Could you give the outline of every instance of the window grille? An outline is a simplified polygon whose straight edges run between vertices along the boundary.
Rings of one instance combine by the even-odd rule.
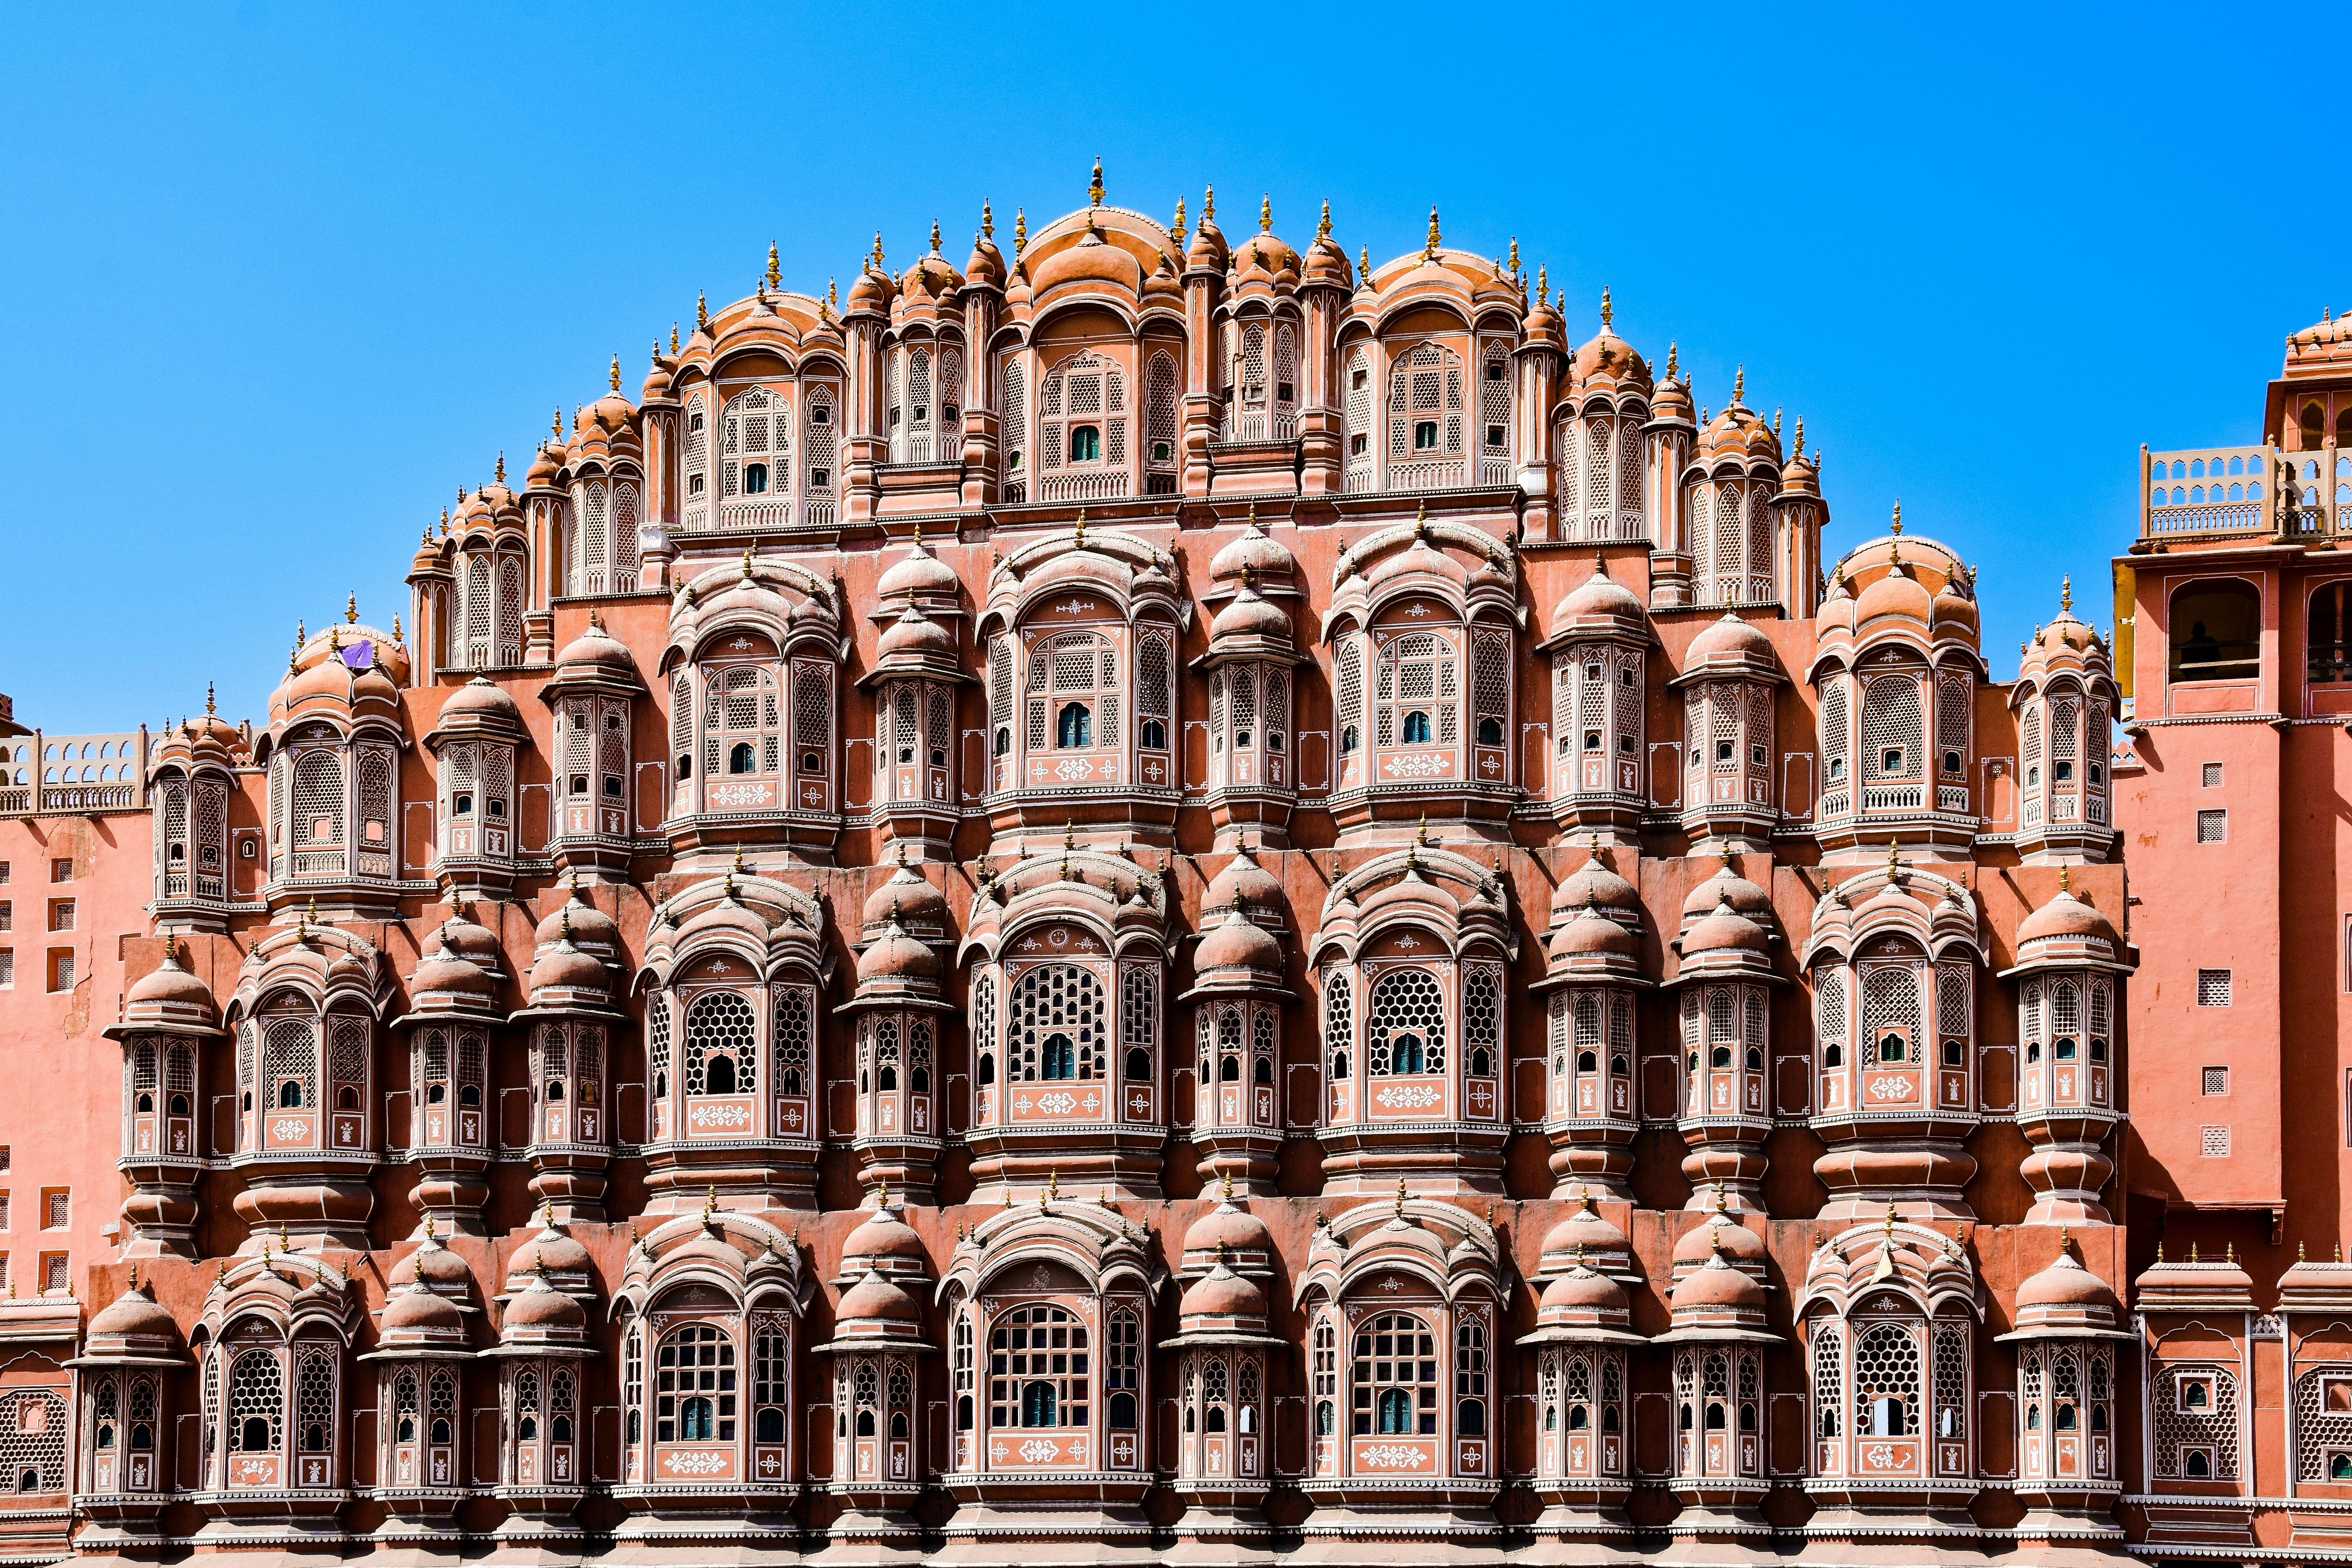
[[[2024,763],[2031,769],[2036,768],[2042,760],[2042,716],[2038,704],[2028,707],[2023,726],[2021,747]],[[2028,784],[2039,783],[2038,773],[2029,773]]]
[[[1107,996],[1095,972],[1074,964],[1047,964],[1029,970],[1019,977],[1009,998],[1007,1026],[1008,1079],[1024,1083],[1059,1077],[1088,1080],[1103,1077],[1101,1055],[1106,1040]]]
[[[652,1094],[657,1100],[667,1095],[671,1049],[671,1028],[668,1004],[664,996],[656,993],[647,998],[647,1063]]]
[[[1882,1041],[1891,1030],[1901,1029],[1906,1042],[1904,1061],[1916,1066],[1922,1060],[1920,983],[1918,975],[1908,966],[1879,966],[1866,971],[1863,984],[1864,1037],[1873,1062],[1887,1063]]]
[[[2227,809],[2200,809],[2196,815],[2196,842],[2200,844],[2215,844],[2226,842],[2228,816]]]
[[[927,707],[926,736],[927,747],[939,754],[931,759],[935,763],[942,762],[950,744],[951,717],[950,699],[944,690],[934,689],[929,693]]]
[[[1340,748],[1343,753],[1352,749],[1360,733],[1363,698],[1362,657],[1360,643],[1351,637],[1342,644],[1337,658],[1339,719],[1341,727]]]
[[[291,1084],[297,1097],[291,1108],[315,1107],[318,1103],[316,1039],[310,1022],[298,1018],[276,1018],[264,1025],[262,1074],[265,1092],[271,1103],[284,1107],[285,1086]]]
[[[1159,1014],[1158,975],[1154,968],[1145,963],[1124,965],[1121,976],[1121,1044],[1129,1054],[1139,1050],[1149,1055],[1156,1046]],[[1144,1074],[1136,1074],[1130,1067],[1125,1076],[1131,1078],[1150,1076],[1149,1068]]]
[[[1139,676],[1138,711],[1145,717],[1168,718],[1171,710],[1171,656],[1168,640],[1158,633],[1146,632],[1139,643]]]
[[[644,1364],[642,1327],[632,1321],[625,1331],[623,1348],[622,1398],[626,1422],[625,1441],[632,1445],[641,1440],[644,1414]]]
[[[1444,1073],[1445,1024],[1443,993],[1434,974],[1418,968],[1391,971],[1375,981],[1368,997],[1367,1071],[1373,1076],[1437,1074]]]
[[[608,538],[608,525],[605,488],[602,482],[593,482],[584,487],[581,521],[574,531],[581,540],[580,557],[582,574],[572,585],[572,592],[594,595],[607,592],[606,563]]]
[[[480,668],[491,662],[490,649],[492,620],[491,566],[488,556],[475,553],[468,558],[465,584],[464,605],[467,632],[468,667]]]
[[[68,1428],[66,1406],[62,1399],[46,1390],[24,1390],[0,1400],[0,1466],[5,1466],[0,1483],[19,1493],[60,1493],[66,1490],[65,1466]]]
[[[1507,743],[1511,662],[1509,637],[1500,633],[1480,633],[1475,640],[1475,702],[1480,743]],[[1490,720],[1496,727],[1496,740],[1488,741],[1486,726]]]
[[[1016,356],[1007,355],[1002,369],[1003,440],[1008,451],[1008,474],[1017,479],[1023,467],[1023,456],[1027,447],[1024,368]]]
[[[1088,1330],[1071,1312],[1058,1306],[1040,1304],[1016,1308],[998,1318],[991,1331],[989,1395],[991,1426],[997,1429],[1083,1427],[1089,1426],[1091,1384]]]
[[[2229,1092],[2230,1069],[2225,1066],[2210,1066],[2202,1068],[2200,1077],[2201,1094],[2208,1097],[2226,1096]]]
[[[1629,419],[1621,426],[1618,441],[1619,483],[1617,501],[1619,526],[1614,537],[1629,540],[1643,539],[1645,526],[1644,465],[1643,440]]]
[[[1936,716],[1937,745],[1941,753],[1942,771],[1948,775],[1958,776],[1963,770],[1969,742],[1971,688],[1969,681],[1947,678],[1937,686]]]
[[[709,438],[706,424],[707,408],[702,394],[697,393],[688,404],[683,463],[688,478],[687,486],[689,498],[702,496],[703,485],[695,481],[702,479],[707,470]]]
[[[298,846],[330,847],[342,844],[345,801],[340,756],[331,749],[320,747],[302,751],[294,761],[294,810],[296,825],[295,840]]]
[[[656,1369],[655,1442],[658,1443],[688,1442],[733,1443],[737,1432],[736,1350],[732,1339],[714,1325],[703,1323],[682,1326],[664,1339],[657,1352]]]
[[[1972,1036],[1973,990],[1971,971],[1965,963],[1948,961],[1937,963],[1936,968],[1937,997],[1937,1026],[1939,1038],[1948,1041],[1967,1041]]]
[[[1367,355],[1360,346],[1349,353],[1345,373],[1344,403],[1344,447],[1348,470],[1347,489],[1353,490],[1370,489],[1375,431],[1372,411],[1373,394]]]
[[[2229,1156],[2231,1152],[2231,1129],[2227,1126],[2207,1125],[2200,1129],[2200,1157],[2217,1158]]]
[[[1256,741],[1256,692],[1253,668],[1238,666],[1226,671],[1231,697],[1230,730],[1218,724],[1213,715],[1213,731],[1221,735],[1231,734],[1238,745],[1242,736],[1246,735]]]
[[[1467,1069],[1484,1076],[1499,1072],[1501,996],[1501,977],[1496,970],[1483,965],[1467,968],[1463,980],[1464,1026]]]
[[[782,1328],[771,1321],[759,1331],[754,1342],[753,1398],[756,1405],[783,1405],[789,1404],[790,1376],[790,1342]]]
[[[1909,779],[1920,776],[1921,716],[1918,682],[1910,675],[1895,675],[1873,680],[1864,689],[1864,775],[1866,780]]]
[[[1323,988],[1325,998],[1325,1022],[1324,1036],[1329,1078],[1335,1081],[1347,1079],[1349,1075],[1349,1052],[1352,1037],[1352,1005],[1350,976],[1343,970],[1327,971]]]
[[[634,485],[623,483],[614,489],[611,591],[625,592],[635,588],[637,567],[639,508],[637,489]]]
[[[996,985],[993,974],[982,974],[973,986],[972,1049],[981,1054],[992,1052],[996,1045]],[[979,1081],[983,1086],[992,1081],[992,1075],[982,1069]]]
[[[1934,1364],[1935,1436],[1939,1438],[1959,1438],[1965,1436],[1968,1401],[1968,1331],[1958,1323],[1937,1323],[1934,1328]]]
[[[1286,411],[1295,405],[1297,399],[1296,381],[1297,377],[1295,341],[1291,328],[1286,324],[1276,330],[1274,371],[1274,401],[1278,410]],[[1274,433],[1276,438],[1283,438],[1283,433],[1278,427]]]
[[[360,1092],[351,1100],[353,1104],[364,1104],[369,1051],[369,1026],[364,1019],[337,1016],[329,1019],[331,1075],[337,1087],[352,1086]]]
[[[2164,1479],[2188,1479],[2189,1468],[2183,1463],[2184,1447],[2202,1448],[2210,1455],[2210,1479],[2233,1481],[2239,1475],[2237,1380],[2230,1371],[2218,1366],[2167,1367],[2159,1375],[2151,1403],[2154,1406],[2156,1477]]]
[[[1137,1409],[1140,1394],[1141,1336],[1139,1321],[1135,1313],[1123,1310],[1114,1312],[1109,1322],[1105,1384],[1108,1425],[1114,1429],[1133,1429],[1137,1424]]]
[[[1812,1358],[1812,1390],[1817,1437],[1832,1440],[1841,1435],[1841,1415],[1843,1408],[1843,1342],[1841,1327],[1834,1321],[1824,1320],[1816,1324],[1811,1341]]]
[[[265,1349],[250,1349],[236,1355],[229,1370],[227,1452],[276,1452],[282,1447],[283,1420],[282,1372],[276,1352]]]
[[[1909,1324],[1879,1322],[1863,1326],[1856,1336],[1853,1366],[1856,1435],[1885,1436],[1915,1436],[1918,1435],[1921,1359],[1917,1337]]]
[[[2210,1007],[2229,1007],[2231,1004],[2231,971],[2227,969],[2200,969],[2197,973],[2197,1005]]]
[[[1826,967],[1817,972],[1814,978],[1817,1040],[1821,1063],[1825,1068],[1842,1065],[1847,1038],[1847,1007],[1846,972],[1841,968]]]
[[[832,701],[832,685],[828,665],[809,661],[796,661],[793,720],[795,749],[822,752],[829,746]]]
[[[1151,358],[1145,374],[1145,430],[1148,460],[1154,468],[1172,468],[1175,463],[1177,376],[1174,357],[1160,353]]]
[[[2217,763],[2207,763],[2201,765],[2200,782],[2203,788],[2217,788],[2221,786],[2223,780],[2223,764]]]
[[[1504,347],[1498,342],[1489,344],[1485,352],[1480,391],[1480,417],[1484,426],[1482,446],[1487,455],[1507,454],[1509,448],[1513,387]]]
[[[837,439],[836,400],[830,386],[811,386],[804,398],[803,458],[806,468],[803,490],[813,499],[830,499],[833,492]]]
[[[1385,1313],[1363,1324],[1354,1335],[1351,1385],[1351,1427],[1356,1436],[1434,1436],[1438,1430],[1436,1338],[1423,1321],[1409,1313]]]
[[[686,1094],[727,1093],[749,1094],[754,1090],[756,1023],[751,1003],[739,992],[724,991],[705,994],[689,1004],[685,1019],[683,1074]],[[712,1085],[712,1062],[723,1058],[728,1064],[717,1088]]]
[[[1485,1329],[1475,1321],[1465,1321],[1456,1327],[1454,1369],[1458,1436],[1484,1436],[1486,1428],[1487,1355]]]

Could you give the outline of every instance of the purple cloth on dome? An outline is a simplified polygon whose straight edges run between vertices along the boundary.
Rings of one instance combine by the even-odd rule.
[[[373,664],[373,647],[371,639],[362,639],[343,646],[340,651],[343,661],[352,669],[366,669]]]

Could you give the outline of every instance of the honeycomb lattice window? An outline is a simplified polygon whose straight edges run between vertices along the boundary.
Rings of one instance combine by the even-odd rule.
[[[1066,1079],[1089,1080],[1100,1078],[1107,1034],[1107,995],[1099,977],[1089,969],[1071,964],[1049,964],[1028,970],[1016,983],[1008,1002],[1008,1079],[1023,1082]]]
[[[63,1253],[50,1253],[42,1255],[42,1289],[44,1293],[68,1292],[71,1289],[70,1255]]]
[[[2340,1363],[2305,1371],[2296,1380],[2294,1408],[2296,1425],[2297,1479],[2306,1481],[2326,1481],[2331,1449],[2339,1454],[2352,1449],[2352,1364]]]
[[[2225,1125],[2207,1125],[2200,1129],[2200,1157],[2214,1158],[2228,1157],[2231,1152],[2231,1129]]]
[[[2223,781],[2223,764],[2217,762],[2210,762],[2201,764],[2200,776],[2201,786],[2205,788],[2221,788]]]
[[[226,1449],[231,1452],[276,1452],[282,1445],[282,1369],[276,1351],[253,1348],[238,1353],[231,1363],[229,1375]]]
[[[1864,973],[1863,987],[1864,1011],[1863,1032],[1872,1062],[1890,1064],[1899,1061],[1914,1065],[1922,1061],[1920,984],[1917,973],[1906,964],[1874,967]],[[1885,1037],[1899,1031],[1903,1039],[1900,1047],[1890,1047]],[[1899,1048],[1899,1056],[1888,1054]]]
[[[342,844],[345,805],[341,758],[334,751],[325,748],[314,748],[301,752],[293,763],[293,804],[297,846],[330,847]]]
[[[1818,1437],[1835,1438],[1841,1435],[1842,1393],[1843,1370],[1842,1329],[1836,1321],[1824,1320],[1817,1324],[1810,1340],[1812,1357],[1812,1390]]]
[[[1325,1004],[1324,1037],[1328,1060],[1327,1070],[1332,1081],[1342,1081],[1349,1077],[1349,1050],[1352,1035],[1352,1001],[1350,978],[1345,971],[1327,971],[1323,986]]]
[[[1159,1020],[1159,978],[1156,968],[1147,963],[1125,965],[1120,975],[1121,992],[1120,1035],[1126,1059],[1121,1074],[1127,1080],[1150,1081],[1155,1075],[1155,1055]]]
[[[66,1489],[67,1409],[63,1399],[45,1390],[25,1390],[0,1401],[0,1465],[5,1465],[5,1478],[0,1482],[17,1493],[62,1493]]]
[[[657,1099],[667,1096],[671,1052],[671,1023],[669,1006],[666,997],[657,993],[648,996],[646,1031],[647,1068],[653,1095]]]
[[[993,974],[982,974],[973,984],[971,1035],[974,1051],[982,1058],[978,1080],[984,1088],[994,1081],[992,1053],[995,1043],[996,1011],[996,985]]]
[[[683,1074],[685,1092],[689,1095],[752,1093],[754,1089],[756,1021],[751,1003],[739,992],[724,991],[705,994],[689,1004],[685,1018]]]
[[[2231,1004],[2231,971],[2227,969],[2200,969],[2197,973],[2196,1005],[2202,1007],[2229,1007]]]
[[[1874,679],[1864,689],[1863,721],[1864,775],[1866,780],[1907,780],[1919,777],[1922,742],[1919,683],[1910,675],[1895,675]]]
[[[1351,638],[1341,647],[1337,658],[1338,717],[1341,729],[1339,747],[1343,755],[1355,750],[1360,743],[1363,698],[1362,660],[1360,646]]]
[[[284,1109],[311,1108],[318,1105],[316,1035],[312,1025],[307,1019],[282,1017],[266,1021],[263,1031],[262,1072],[263,1092],[270,1107]]]
[[[1933,1330],[1933,1394],[1935,1412],[1935,1436],[1939,1438],[1959,1438],[1965,1435],[1968,1400],[1968,1333],[1964,1326],[1955,1323],[1937,1323]]]
[[[1969,741],[1969,714],[1972,689],[1969,680],[1947,678],[1939,681],[1937,689],[1936,733],[1939,771],[1947,777],[1963,776]]]
[[[2216,844],[2227,842],[2228,811],[2222,808],[2200,809],[2196,815],[2196,842],[2200,844]]]
[[[1907,1323],[1879,1322],[1862,1327],[1856,1335],[1853,1357],[1854,1406],[1857,1435],[1887,1436],[1918,1436],[1921,1355],[1916,1330]]]
[[[2226,1096],[2229,1092],[2230,1070],[2226,1066],[2207,1066],[2200,1070],[2200,1093],[2208,1097]]]
[[[774,1072],[774,1094],[795,1097],[808,1093],[814,1036],[813,1020],[814,994],[807,987],[781,987],[774,994],[772,1014]]]
[[[1465,1070],[1476,1077],[1490,1077],[1500,1070],[1502,979],[1499,971],[1482,965],[1467,968],[1463,980],[1464,1037],[1465,1050]]]
[[[1833,786],[1846,781],[1848,750],[1850,742],[1847,687],[1843,677],[1832,677],[1827,681],[1822,700],[1820,729],[1828,784]]]
[[[1367,1072],[1372,1076],[1441,1074],[1445,1071],[1445,1021],[1443,991],[1435,976],[1424,969],[1393,970],[1375,980],[1368,996]]]
[[[2220,1366],[2168,1367],[2158,1376],[2154,1395],[2155,1474],[2159,1479],[2206,1479],[2234,1481],[2239,1476],[2238,1396],[2235,1376]],[[2183,1450],[2193,1448],[2209,1457],[2210,1476],[2189,1476],[2194,1465],[2184,1461]]]

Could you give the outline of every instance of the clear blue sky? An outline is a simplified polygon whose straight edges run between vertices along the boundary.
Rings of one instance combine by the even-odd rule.
[[[1045,7],[529,5],[310,5],[247,0],[163,7],[12,6],[0,68],[0,466],[12,570],[0,616],[0,689],[52,732],[156,722],[195,708],[214,678],[226,714],[260,717],[299,616],[319,626],[353,590],[367,618],[389,622],[419,529],[504,450],[520,465],[557,408],[593,399],[616,350],[634,395],[650,342],[695,303],[747,292],[774,238],[791,287],[847,278],[877,227],[895,266],[917,254],[934,217],[960,261],[983,197],[1041,220],[1079,205],[1097,153],[1114,203],[1162,216],[1213,181],[1229,232],[1270,192],[1279,231],[1303,244],[1327,196],[1341,243],[1384,258],[1418,245],[1433,201],[1451,243],[1546,263],[1580,336],[1609,284],[1620,330],[1654,356],[1677,339],[1700,400],[1719,408],[1744,363],[1750,405],[1801,415],[1825,454],[1832,556],[1879,528],[1899,495],[1908,528],[1948,542],[1984,567],[1986,647],[2000,678],[2071,570],[2088,614],[2107,623],[2106,560],[2131,537],[2137,447],[2252,440],[2285,334],[2352,302],[2343,204],[2311,199],[2331,138],[2289,112],[2329,100],[2317,55],[2341,14],[2272,6],[2252,30],[2216,11],[1884,7],[1803,17],[1780,8],[1244,6]]]

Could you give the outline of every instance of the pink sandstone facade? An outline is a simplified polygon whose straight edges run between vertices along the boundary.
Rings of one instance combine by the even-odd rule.
[[[1732,388],[1716,411],[1653,350],[1567,324],[1540,272],[1443,245],[1384,261],[1276,237],[1264,205],[1238,236],[1105,205],[1085,209],[887,271],[879,245],[843,296],[763,286],[662,347],[635,399],[612,387],[425,531],[401,616],[301,632],[263,721],[194,717],[140,738],[136,793],[114,805],[36,777],[0,828],[15,984],[0,1014],[10,1297],[0,1308],[0,1558],[892,1563],[2120,1561],[2156,1530],[2244,1525],[2264,1443],[2232,1426],[2262,1399],[2246,1276],[2225,1263],[2167,1264],[2142,1282],[2205,1356],[2200,1415],[2149,1420],[2144,1341],[2127,1313],[2126,1202],[2184,1166],[2144,1122],[2145,1176],[2127,1169],[2127,1021],[2147,1012],[2109,796],[2121,694],[2106,642],[2063,608],[2002,682],[1982,654],[1973,574],[1950,548],[1901,528],[1825,561],[1817,457]],[[2170,906],[2252,942],[2217,877]]]

